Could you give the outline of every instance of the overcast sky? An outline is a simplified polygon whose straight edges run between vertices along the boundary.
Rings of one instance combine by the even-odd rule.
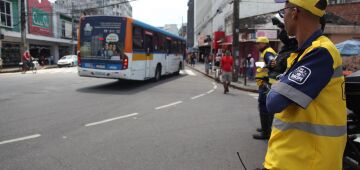
[[[133,18],[144,22],[151,25],[158,27],[163,26],[166,24],[177,24],[179,29],[182,22],[185,23],[187,22],[187,4],[188,0],[137,0],[130,3],[133,8]],[[50,2],[54,2],[56,0],[49,0]]]
[[[133,8],[133,18],[144,22],[154,26],[163,26],[166,24],[177,24],[179,28],[180,27],[182,22],[185,23],[187,22],[187,4],[188,0],[137,0],[133,2],[131,2],[131,4]]]

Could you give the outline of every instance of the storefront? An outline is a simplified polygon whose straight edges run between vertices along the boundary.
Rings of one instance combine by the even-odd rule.
[[[2,53],[3,65],[4,67],[11,66],[17,66],[20,61],[21,63],[20,47],[20,43],[4,42],[2,42],[1,55]]]

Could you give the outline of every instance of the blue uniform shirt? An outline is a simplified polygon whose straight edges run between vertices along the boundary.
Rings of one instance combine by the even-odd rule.
[[[328,50],[324,48],[319,47],[314,49],[303,57],[300,61],[296,62],[281,78],[277,84],[273,86],[268,95],[266,104],[269,111],[273,113],[278,113],[285,109],[289,104],[293,103],[297,104],[303,108],[306,108],[311,101],[317,97],[322,89],[327,85],[331,78],[334,72],[333,67],[333,60]],[[314,33],[295,53],[299,53],[312,46],[312,42],[322,35],[322,31],[320,30]],[[288,88],[277,88],[275,87],[282,83]]]

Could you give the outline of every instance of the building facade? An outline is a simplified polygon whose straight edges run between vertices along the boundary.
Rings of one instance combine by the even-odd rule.
[[[177,26],[177,24],[164,24],[166,25],[162,28],[165,30],[175,35],[179,35],[179,30]]]
[[[187,31],[186,29],[187,34],[186,37],[187,41],[186,45],[188,49],[193,47],[194,45],[194,0],[189,0],[188,3],[187,20]]]
[[[74,8],[76,11],[80,11],[84,12],[88,15],[106,15],[117,16],[132,17],[132,7],[128,1],[126,0],[75,0],[57,0],[56,3],[65,6],[70,9]],[[80,12],[76,13],[76,17],[80,17]],[[74,3],[73,5],[72,7],[72,3]]]
[[[25,0],[25,9],[28,14],[26,18],[26,43],[25,45],[33,57],[38,59],[45,64],[49,63],[50,56],[54,56],[51,62],[54,63],[64,54],[70,54],[72,45],[76,44],[76,40],[72,40],[71,18],[68,13],[64,14],[61,14],[61,10],[59,11],[57,7],[53,7],[49,1],[43,0],[40,2],[37,0]],[[1,0],[0,3],[6,4],[4,11],[6,14],[5,20],[1,22],[1,31],[4,35],[4,39],[2,40],[1,56],[4,62],[4,66],[16,66],[21,61],[20,46],[21,42],[20,23],[20,0],[5,1]],[[61,53],[61,49],[66,52]]]
[[[225,32],[226,35],[232,35],[233,11],[233,1],[231,0],[220,1],[216,0],[207,1],[195,0],[195,11],[194,33],[195,41],[195,46],[207,45],[203,42],[206,36],[213,37],[212,33],[219,31]],[[275,3],[274,0],[258,0],[254,1],[240,1],[239,6],[239,15],[240,19],[265,14],[272,12],[278,11],[279,9],[283,8],[284,4],[279,3]]]

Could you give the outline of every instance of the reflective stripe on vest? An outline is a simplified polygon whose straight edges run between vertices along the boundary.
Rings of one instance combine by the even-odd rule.
[[[319,125],[303,122],[298,122],[294,123],[286,122],[280,120],[274,117],[273,126],[282,131],[290,130],[294,130],[295,129],[311,133],[316,135],[330,137],[339,137],[347,134],[347,127],[345,126],[335,126],[323,125]]]
[[[297,89],[287,84],[282,82],[278,82],[272,86],[272,89],[279,93],[280,94],[295,102],[301,106],[301,107],[306,108],[313,99],[309,96]]]

